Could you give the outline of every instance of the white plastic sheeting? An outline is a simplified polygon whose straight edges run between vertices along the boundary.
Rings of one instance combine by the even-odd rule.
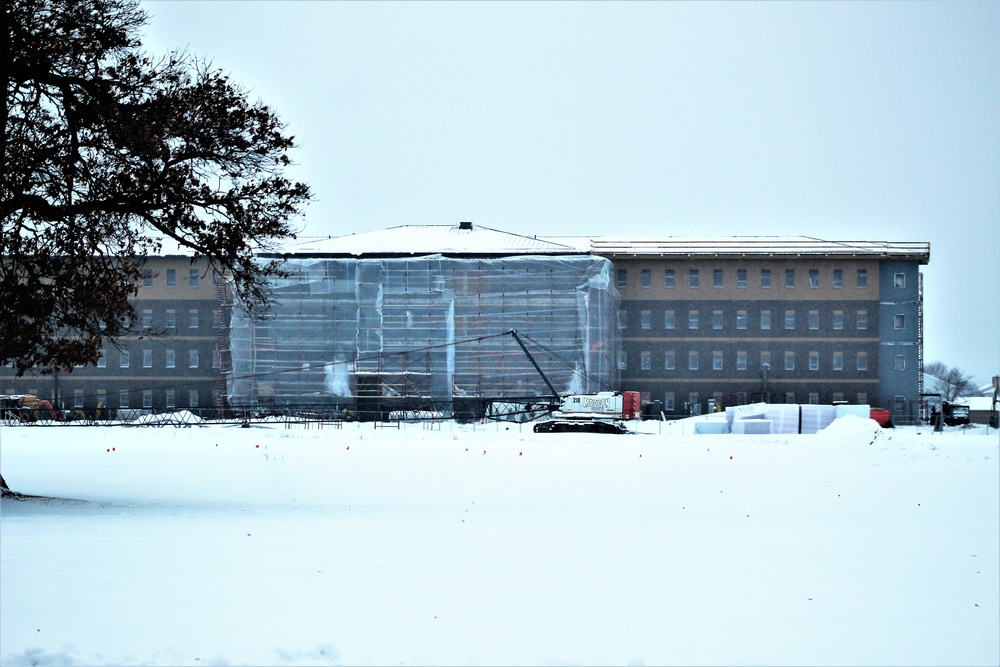
[[[512,329],[540,345],[531,352],[557,391],[585,393],[618,388],[619,376],[616,364],[618,294],[611,279],[612,264],[607,259],[591,256],[522,256],[482,259],[456,258],[434,255],[412,258],[292,258],[283,263],[289,277],[273,280],[274,306],[263,319],[251,319],[240,307],[234,307],[231,324],[232,371],[227,388],[233,405],[259,404],[349,403],[358,396],[410,397],[445,402],[455,397],[548,395],[545,384],[512,336],[497,336]]]

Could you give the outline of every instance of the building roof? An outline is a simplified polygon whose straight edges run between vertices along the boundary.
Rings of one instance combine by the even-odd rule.
[[[917,260],[923,265],[929,261],[930,243],[916,242],[833,241],[809,237],[780,237],[746,236],[748,237],[696,238],[668,237],[647,239],[639,238],[601,238],[591,240],[591,251],[598,255],[619,257],[628,256],[741,257],[795,257],[806,255],[813,257],[862,257],[908,259]]]
[[[594,238],[588,237],[524,236],[469,223],[454,225],[404,225],[368,232],[334,237],[297,239],[284,246],[277,254],[316,256],[414,256],[431,254],[472,255],[567,254],[586,253],[615,258],[638,257],[681,257],[704,258],[731,257],[862,257],[917,260],[923,265],[929,261],[930,245],[924,242],[834,241],[806,237],[771,237],[761,236],[702,238],[669,237],[651,238]]]
[[[587,250],[550,240],[519,235],[468,223],[457,225],[406,225],[368,232],[335,237],[298,239],[286,245],[281,254],[319,256],[412,256],[433,254],[489,255],[552,254],[578,254]]]

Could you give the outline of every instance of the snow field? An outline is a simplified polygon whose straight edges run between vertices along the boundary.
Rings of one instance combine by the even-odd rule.
[[[625,436],[533,434],[529,427],[485,425],[373,429],[370,425],[318,430],[271,428],[5,428],[0,431],[0,469],[12,489],[74,501],[3,500],[0,528],[0,665],[54,664],[373,664],[996,664],[1000,658],[1000,480],[997,433],[897,429],[883,431],[867,419],[843,418],[818,435],[801,436],[666,435],[647,421],[649,433]]]

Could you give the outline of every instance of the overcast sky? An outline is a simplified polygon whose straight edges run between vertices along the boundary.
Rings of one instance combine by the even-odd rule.
[[[465,220],[514,233],[593,236],[804,235],[833,240],[922,241],[931,243],[931,260],[925,271],[925,358],[961,367],[984,383],[1000,371],[1000,2],[577,3],[173,2],[147,1],[146,49],[159,54],[180,47],[210,59],[278,111],[299,143],[294,176],[311,184],[317,198],[303,221],[303,235],[340,235],[406,224],[452,224]]]

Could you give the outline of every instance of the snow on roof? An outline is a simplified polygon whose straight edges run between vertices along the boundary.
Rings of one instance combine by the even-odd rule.
[[[629,255],[638,256],[661,255],[678,255],[692,257],[747,256],[795,256],[804,255],[897,258],[917,259],[924,265],[929,261],[930,243],[918,242],[833,241],[804,236],[790,237],[746,236],[748,237],[699,238],[668,237],[647,239],[625,238],[609,238],[593,239],[591,244],[592,252],[601,255]]]
[[[291,242],[280,250],[283,254],[360,256],[365,255],[415,255],[438,254],[495,255],[530,254],[570,254],[582,252],[579,248],[549,240],[519,235],[468,223],[458,225],[406,225],[368,232],[328,238],[306,238]]]
[[[353,256],[374,255],[409,255],[444,254],[489,255],[592,253],[601,256],[626,256],[739,257],[754,256],[793,257],[800,256],[863,257],[913,259],[925,264],[929,261],[930,245],[924,242],[834,241],[808,237],[772,237],[762,236],[726,237],[594,238],[590,237],[524,236],[468,223],[457,225],[404,225],[368,232],[335,237],[298,239],[280,248],[280,254]]]

